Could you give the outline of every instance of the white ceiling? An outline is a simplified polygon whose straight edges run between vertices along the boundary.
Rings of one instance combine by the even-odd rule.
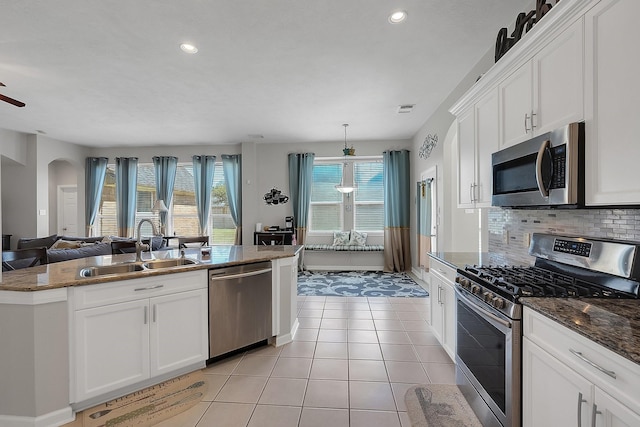
[[[349,123],[348,140],[410,139],[464,76],[494,44],[499,27],[510,26],[530,0],[90,0],[25,0],[5,2],[0,13],[0,82],[7,84],[0,92],[28,104],[21,109],[0,101],[0,128],[32,133],[42,130],[51,138],[91,146],[224,144],[255,140],[249,135],[260,134],[265,142],[342,141],[342,123]],[[390,25],[386,17],[396,9],[405,9],[409,16],[404,24]],[[196,56],[183,53],[178,46],[187,40],[200,48]],[[399,104],[417,104],[412,114],[397,114]]]

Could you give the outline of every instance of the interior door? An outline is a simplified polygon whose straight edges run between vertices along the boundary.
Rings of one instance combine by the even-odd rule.
[[[77,209],[77,186],[59,186],[58,208],[58,235],[78,236]]]

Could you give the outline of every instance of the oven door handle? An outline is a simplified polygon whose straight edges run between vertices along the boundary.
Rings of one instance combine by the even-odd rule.
[[[505,327],[510,329],[512,327],[512,323],[505,320],[484,309],[477,305],[461,292],[457,290],[458,297],[464,301],[468,307],[474,311],[479,315],[487,317],[495,322],[496,322]]]
[[[543,173],[543,166],[545,157],[551,157],[550,146],[550,140],[545,140],[541,145],[538,151],[536,159],[536,179],[538,188],[540,192],[543,197],[549,197],[549,189],[545,185]]]

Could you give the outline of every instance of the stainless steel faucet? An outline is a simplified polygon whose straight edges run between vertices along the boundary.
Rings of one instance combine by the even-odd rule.
[[[152,226],[152,232],[153,236],[157,236],[158,234],[156,227],[150,219],[145,218],[140,220],[138,224],[136,232],[137,238],[135,246],[136,252],[136,262],[142,262],[141,255],[142,250],[151,250],[151,246],[152,242],[150,240],[150,244],[146,244],[142,243],[141,238],[141,227],[142,223],[147,222]]]

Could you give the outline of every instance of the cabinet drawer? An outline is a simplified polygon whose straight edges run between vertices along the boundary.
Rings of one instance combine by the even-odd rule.
[[[135,279],[98,284],[74,287],[69,288],[70,297],[73,301],[75,310],[101,306],[174,293],[190,290],[207,288],[207,270],[203,270],[146,277]]]
[[[447,264],[431,256],[430,263],[430,273],[434,273],[439,275],[445,280],[449,281],[450,283],[454,282],[456,275],[456,270]]]
[[[573,331],[565,327],[545,316],[527,307],[524,307],[523,328],[524,335],[532,341],[602,389],[612,395],[637,412],[640,408],[640,366]],[[615,378],[603,372],[588,362],[588,361],[610,372]]]

